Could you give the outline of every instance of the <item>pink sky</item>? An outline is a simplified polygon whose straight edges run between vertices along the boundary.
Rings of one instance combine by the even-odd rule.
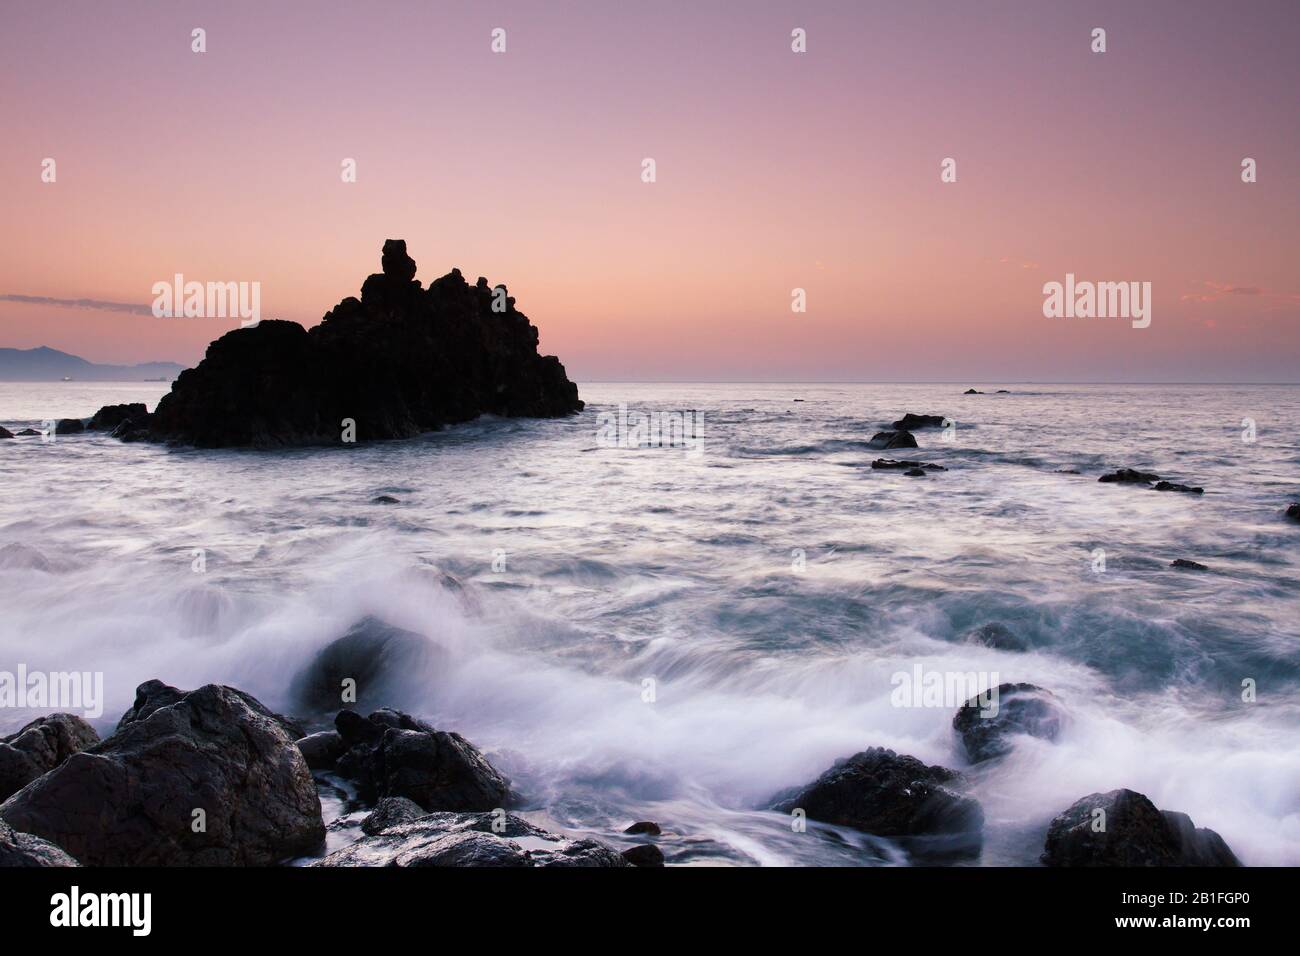
[[[150,305],[152,284],[179,272],[193,280],[261,282],[262,315],[312,324],[376,270],[384,238],[405,238],[425,283],[452,268],[506,284],[575,380],[1297,381],[1300,353],[1300,10],[1294,2],[938,3],[281,3],[7,3],[0,35],[0,210],[0,347],[53,346],[99,362],[194,361],[235,319],[157,319],[128,312],[4,301],[12,295]],[[1078,279],[1153,283],[1153,324],[1139,331],[1123,320],[1043,318],[1043,282]],[[791,288],[807,289],[808,313],[790,312]],[[1108,52],[1090,53],[1090,30],[1107,29]],[[792,28],[808,30],[808,53],[790,52]],[[940,160],[956,158],[958,182],[940,183]],[[1259,182],[1241,183],[1240,161],[1257,159]],[[490,30],[507,29],[507,53],[490,52]],[[640,182],[642,157],[657,160],[658,182]],[[208,53],[190,52],[192,28],[206,29]],[[358,160],[358,183],[340,181],[343,158]],[[42,158],[57,160],[57,183],[41,183]]]

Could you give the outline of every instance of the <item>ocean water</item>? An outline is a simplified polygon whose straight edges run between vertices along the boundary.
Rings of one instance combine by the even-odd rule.
[[[172,450],[88,435],[0,442],[0,669],[103,671],[107,729],[151,676],[186,688],[214,680],[247,689],[273,708],[293,711],[288,684],[318,649],[367,614],[424,634],[448,650],[448,662],[400,706],[465,735],[511,776],[537,819],[609,840],[634,819],[660,821],[670,862],[705,864],[879,864],[907,862],[890,842],[817,825],[796,834],[785,816],[759,809],[775,791],[810,780],[840,757],[880,745],[967,772],[987,817],[982,865],[1035,864],[1049,819],[1087,793],[1128,786],[1220,833],[1248,865],[1300,864],[1300,526],[1282,513],[1300,494],[1300,387],[1007,385],[1014,394],[965,396],[958,385],[585,385],[585,413],[557,421],[485,419],[406,442],[273,452]],[[1009,757],[970,768],[951,728],[952,706],[895,707],[895,675],[922,669],[1036,683],[1058,695],[1070,719],[1055,744],[1023,737]],[[0,422],[12,429],[122,401],[156,402],[166,384],[0,384]],[[601,416],[624,403],[633,412],[693,411],[703,416],[700,448],[612,448],[598,439]],[[954,431],[917,431],[920,450],[876,452],[865,445],[878,428],[909,411],[950,416]],[[1202,497],[1097,482],[1100,473],[1129,465],[1206,488]],[[969,630],[999,621],[1033,647],[1013,653],[964,642]],[[868,467],[876,457],[916,457],[950,469],[920,480]],[[1170,569],[1175,557],[1206,563],[1208,573]],[[0,710],[0,728],[10,729],[31,714]],[[1245,418],[1256,422],[1256,441],[1242,441]]]

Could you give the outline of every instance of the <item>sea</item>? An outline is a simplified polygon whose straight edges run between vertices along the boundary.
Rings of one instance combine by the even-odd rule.
[[[275,710],[293,713],[292,680],[322,647],[368,615],[428,637],[448,653],[395,705],[467,737],[510,777],[532,818],[570,833],[612,839],[634,820],[658,821],[670,865],[908,865],[908,855],[888,840],[763,809],[777,792],[812,780],[838,759],[877,745],[961,771],[986,812],[983,853],[966,865],[1036,865],[1050,820],[1085,794],[1127,787],[1220,833],[1246,865],[1300,865],[1300,524],[1284,514],[1300,496],[1300,386],[979,384],[985,394],[965,395],[966,384],[585,384],[583,413],[560,420],[481,419],[409,440],[268,451],[200,450],[118,442],[101,433],[0,440],[0,670],[102,672],[106,733],[150,677],[187,689],[213,681],[247,690]],[[1056,740],[1019,736],[1007,756],[971,765],[951,724],[958,701],[901,694],[919,674],[970,675],[983,686],[1026,681],[1051,691],[1068,717]],[[13,432],[123,401],[156,404],[167,383],[0,383],[0,423]],[[945,426],[915,431],[920,448],[876,451],[871,436],[907,412],[944,416]],[[1097,480],[1125,466],[1205,489],[1201,496]],[[995,649],[969,639],[985,625],[1002,624],[1026,649]],[[882,456],[944,465],[922,478],[870,467]],[[32,712],[0,708],[0,734],[17,728]],[[327,816],[348,816],[346,795],[326,800]],[[354,837],[344,818],[331,840]],[[1181,557],[1207,570],[1172,568]]]

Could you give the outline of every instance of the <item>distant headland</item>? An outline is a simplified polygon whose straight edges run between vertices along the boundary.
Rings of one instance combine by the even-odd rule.
[[[29,349],[0,348],[0,382],[52,382],[68,380],[78,382],[110,382],[171,381],[184,370],[184,366],[174,362],[160,361],[127,366],[93,363],[81,357],[47,347],[43,346]]]

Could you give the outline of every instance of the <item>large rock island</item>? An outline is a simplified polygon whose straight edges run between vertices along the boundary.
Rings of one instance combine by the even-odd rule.
[[[290,321],[270,320],[229,332],[211,344],[198,367],[183,371],[147,421],[131,421],[114,435],[206,447],[250,446],[263,447],[404,438],[486,414],[527,417],[556,417],[580,411],[584,406],[558,358],[537,354],[538,333],[502,286],[492,286],[482,277],[471,287],[457,269],[422,288],[404,240],[387,240],[383,247],[382,272],[365,279],[360,298],[347,297],[310,330]]]

